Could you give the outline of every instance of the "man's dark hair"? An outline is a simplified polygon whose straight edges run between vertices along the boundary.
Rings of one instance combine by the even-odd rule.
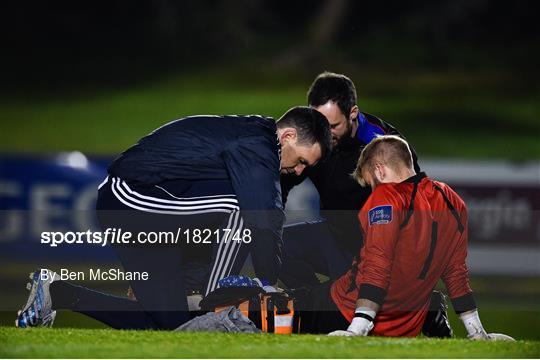
[[[277,128],[291,127],[296,129],[298,138],[296,139],[300,145],[312,146],[315,143],[319,143],[321,150],[321,158],[325,158],[331,150],[331,133],[329,123],[325,116],[323,114],[312,108],[301,106],[290,108],[277,122]]]
[[[308,91],[308,106],[317,107],[325,104],[329,101],[335,102],[338,106],[347,119],[348,118],[351,110],[356,104],[357,100],[357,96],[355,87],[352,81],[347,76],[330,72],[323,72],[317,76]]]

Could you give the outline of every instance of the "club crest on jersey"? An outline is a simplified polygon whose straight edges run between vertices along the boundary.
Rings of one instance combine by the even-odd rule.
[[[369,210],[368,214],[369,226],[376,224],[386,224],[392,221],[392,205],[384,205],[382,206],[378,206],[370,210]]]

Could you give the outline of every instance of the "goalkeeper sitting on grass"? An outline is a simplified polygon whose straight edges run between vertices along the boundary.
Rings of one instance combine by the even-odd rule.
[[[438,281],[442,279],[449,293],[454,308],[463,322],[471,339],[499,340],[512,338],[501,334],[488,334],[482,326],[470,286],[466,262],[467,248],[467,210],[464,202],[448,185],[430,179],[423,173],[415,174],[410,148],[403,139],[392,135],[375,138],[362,152],[353,175],[359,182],[369,184],[373,191],[358,216],[366,239],[359,258],[346,274],[331,284],[327,283],[313,288],[302,304],[298,304],[301,309],[302,331],[312,333],[328,333],[334,336],[358,336],[375,335],[379,336],[412,337],[419,335],[429,308],[430,296]]]

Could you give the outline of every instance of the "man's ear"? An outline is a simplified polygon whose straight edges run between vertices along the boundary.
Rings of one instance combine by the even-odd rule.
[[[375,176],[380,183],[383,183],[387,175],[386,173],[386,169],[384,165],[380,163],[375,163],[374,168],[374,172]]]
[[[349,116],[349,120],[351,121],[355,121],[357,118],[359,113],[359,109],[357,105],[356,105],[352,107]]]
[[[289,127],[287,128],[285,128],[282,133],[280,139],[282,144],[284,144],[286,140],[289,141],[293,142],[296,141],[297,137],[297,131],[295,128]]]

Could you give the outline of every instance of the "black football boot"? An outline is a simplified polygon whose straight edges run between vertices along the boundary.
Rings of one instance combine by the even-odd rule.
[[[429,310],[422,328],[422,332],[425,336],[430,337],[445,338],[454,336],[448,320],[447,311],[446,296],[442,293],[434,289],[431,296]]]

